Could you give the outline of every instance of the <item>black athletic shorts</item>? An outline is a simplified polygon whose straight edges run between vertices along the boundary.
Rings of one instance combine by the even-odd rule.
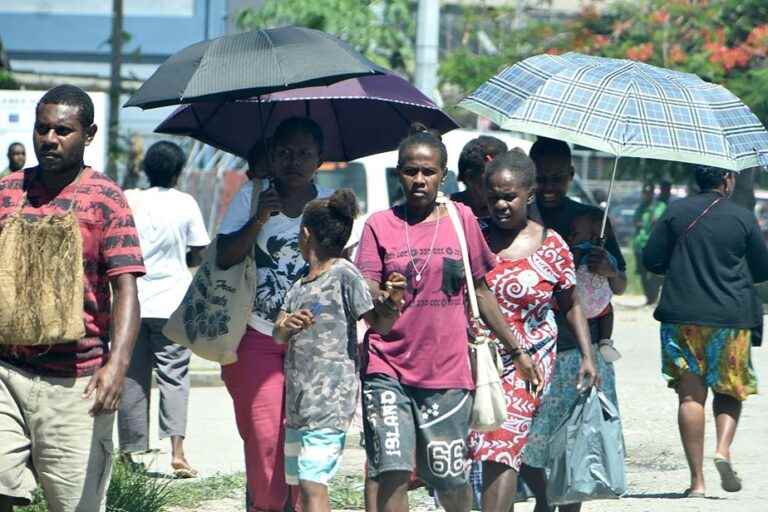
[[[368,459],[368,475],[375,480],[381,474],[391,471],[416,471],[417,476],[430,487],[440,490],[455,489],[467,485],[469,466],[467,439],[469,430],[473,397],[471,391],[460,389],[424,389],[404,385],[392,378],[381,374],[367,375],[363,382],[363,394],[365,445]]]

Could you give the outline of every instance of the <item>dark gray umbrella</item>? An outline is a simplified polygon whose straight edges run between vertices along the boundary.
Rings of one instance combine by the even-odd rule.
[[[363,156],[396,149],[400,141],[408,134],[411,123],[418,121],[443,133],[458,128],[457,124],[433,102],[408,82],[395,75],[385,74],[349,79],[329,86],[294,89],[245,100],[213,103],[196,103],[182,106],[158,126],[155,132],[177,135],[187,135],[213,146],[246,158],[253,147],[271,137],[280,122],[290,117],[309,117],[319,124],[325,136],[324,158],[329,161],[349,161]]]
[[[385,71],[361,55],[344,42],[324,32],[295,26],[289,26],[235,34],[194,44],[173,55],[157,69],[124,106],[136,106],[146,109],[202,101],[224,101],[255,96],[292,88],[331,84],[352,77],[381,73]]]

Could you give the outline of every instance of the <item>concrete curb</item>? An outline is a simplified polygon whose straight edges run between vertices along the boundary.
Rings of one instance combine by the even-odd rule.
[[[190,388],[216,387],[222,387],[225,385],[222,379],[219,371],[196,370],[192,369],[189,374],[190,380]],[[152,388],[157,388],[155,375],[153,373],[152,382]]]
[[[191,387],[219,387],[225,385],[222,379],[219,371],[190,371],[190,381]]]

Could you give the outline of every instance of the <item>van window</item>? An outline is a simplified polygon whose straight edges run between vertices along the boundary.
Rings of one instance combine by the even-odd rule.
[[[367,211],[367,193],[365,173],[365,168],[363,164],[355,162],[349,163],[325,163],[321,166],[316,175],[316,185],[334,190],[341,188],[351,188],[357,197],[359,205],[362,211]]]
[[[390,206],[398,203],[404,201],[404,194],[399,180],[397,168],[391,167],[386,169],[387,177],[387,185],[389,197],[389,202]],[[448,174],[445,181],[440,189],[447,197],[458,191],[458,183],[456,173],[451,170],[448,170]]]

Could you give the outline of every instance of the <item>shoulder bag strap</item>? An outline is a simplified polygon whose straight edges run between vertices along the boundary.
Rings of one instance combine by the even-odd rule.
[[[480,317],[479,309],[478,307],[475,287],[467,248],[467,244],[463,227],[458,211],[452,201],[445,199],[445,204],[450,220],[458,237],[465,274],[472,317],[478,320]]]
[[[700,220],[704,217],[719,203],[725,198],[720,195],[692,221],[688,226],[683,234],[680,238],[681,243],[694,228]]]
[[[720,202],[725,198],[721,196],[717,198],[694,219],[689,225],[686,229],[684,236],[688,234],[702,218],[706,215]]]

